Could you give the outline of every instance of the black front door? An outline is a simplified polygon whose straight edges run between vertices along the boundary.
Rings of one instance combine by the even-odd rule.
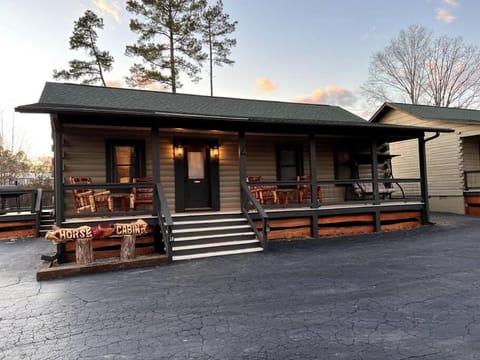
[[[211,146],[202,142],[196,141],[189,141],[183,147],[183,154],[179,156],[175,159],[176,195],[176,211],[201,210],[219,210],[219,191],[218,158],[211,157]]]
[[[209,166],[209,153],[205,146],[198,145],[196,146],[191,145],[185,148],[185,165],[186,169],[185,186],[185,210],[194,209],[211,208],[210,181],[210,175],[208,170]]]

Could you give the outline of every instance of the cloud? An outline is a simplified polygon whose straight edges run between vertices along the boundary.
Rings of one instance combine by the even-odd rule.
[[[451,7],[458,7],[459,5],[458,0],[443,0],[443,3],[448,6]]]
[[[267,93],[276,91],[277,86],[270,80],[266,78],[261,78],[256,80],[256,84],[258,89],[263,92],[267,92]]]
[[[118,23],[120,23],[120,6],[117,1],[118,0],[93,0],[96,10],[103,14],[104,13],[111,15],[116,21]]]
[[[152,82],[147,84],[146,84],[141,87],[143,89],[154,91],[167,91],[168,89],[166,86],[157,82]]]
[[[450,11],[444,8],[437,8],[436,11],[436,19],[444,22],[448,24],[454,21],[456,17],[449,12]]]
[[[436,19],[443,22],[448,24],[453,22],[456,18],[456,16],[452,14],[451,10],[459,6],[459,4],[458,0],[442,0],[441,2],[442,6],[436,9],[435,8],[436,18]]]
[[[293,99],[294,102],[304,103],[321,104],[325,104],[343,106],[348,106],[352,105],[357,101],[357,97],[351,92],[338,86],[330,84],[324,89],[319,88],[314,90],[312,94],[306,96]]]
[[[106,83],[107,87],[122,88],[124,87],[124,85],[123,81],[119,80],[107,80]]]

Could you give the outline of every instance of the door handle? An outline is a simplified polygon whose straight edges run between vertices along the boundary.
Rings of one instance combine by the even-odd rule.
[[[194,180],[193,182],[196,184],[200,184],[202,182],[199,180]]]

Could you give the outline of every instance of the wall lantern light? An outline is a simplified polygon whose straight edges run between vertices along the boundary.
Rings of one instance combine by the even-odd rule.
[[[219,155],[219,149],[218,145],[214,145],[210,147],[210,157],[213,159],[218,159]]]
[[[173,148],[174,158],[179,159],[183,158],[184,153],[184,149],[181,143],[176,143]]]

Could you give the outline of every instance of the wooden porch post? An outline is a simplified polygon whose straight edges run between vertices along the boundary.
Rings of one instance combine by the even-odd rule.
[[[418,137],[419,164],[420,176],[421,195],[421,199],[424,205],[422,213],[422,222],[425,224],[430,221],[429,212],[428,184],[427,174],[426,157],[425,143],[424,134]]]
[[[54,190],[55,212],[55,224],[59,227],[61,227],[64,217],[64,198],[65,194],[63,182],[63,135],[61,126],[57,115],[53,114],[51,117],[51,123],[54,134],[53,138],[54,144]],[[65,244],[60,242],[57,246],[57,261],[62,264],[65,260]]]
[[[309,159],[310,163],[311,185],[311,208],[318,208],[320,205],[316,196],[317,192],[317,164],[316,139],[314,134],[309,134]],[[314,239],[318,237],[318,214],[314,213],[311,218],[311,235]]]
[[[159,132],[157,127],[152,127],[151,132],[152,154],[152,178],[154,183],[159,183],[160,181],[160,166],[159,143]]]
[[[371,162],[372,166],[371,170],[373,187],[373,201],[375,205],[380,204],[379,192],[378,181],[378,164],[377,147],[377,143],[376,139],[371,139]],[[378,210],[374,212],[375,229],[376,233],[381,231],[381,224],[380,213]]]
[[[319,206],[318,200],[316,195],[317,193],[317,166],[316,139],[314,134],[309,134],[309,153],[311,181],[311,208],[318,208]]]
[[[152,181],[156,184],[160,183],[160,165],[159,142],[159,132],[158,127],[153,126],[151,129],[152,159]],[[154,248],[156,252],[160,252],[163,247],[163,239],[157,233],[157,236],[154,236]],[[156,215],[159,210],[161,205],[156,197],[154,203],[154,208]],[[132,243],[135,244],[135,238]]]
[[[247,174],[246,155],[246,140],[245,133],[244,131],[240,131],[238,137],[239,135],[239,147],[240,175],[240,185],[245,181],[246,181]],[[243,204],[245,199],[243,199],[243,192],[241,192],[242,196],[241,200],[241,204]]]
[[[372,167],[371,172],[372,176],[374,203],[376,205],[380,203],[379,198],[378,177],[378,166],[377,147],[377,143],[376,139],[372,139],[371,142],[371,161]]]

